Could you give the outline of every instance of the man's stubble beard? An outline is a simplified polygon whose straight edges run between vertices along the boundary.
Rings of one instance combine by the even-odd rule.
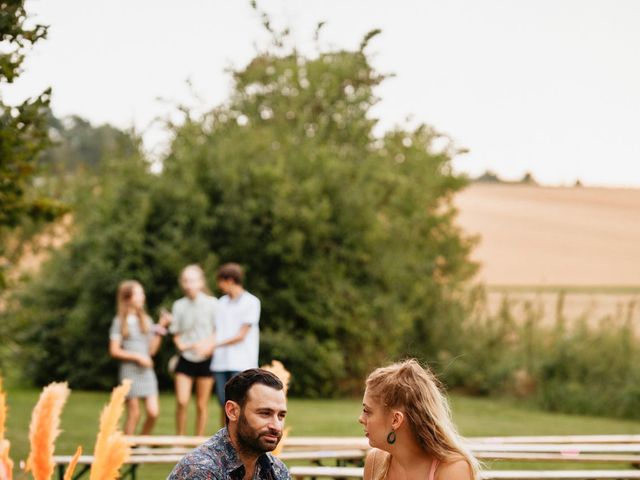
[[[263,433],[259,433],[252,429],[243,413],[239,414],[237,432],[239,449],[244,453],[248,454],[259,455],[274,450],[278,444],[281,438],[281,432],[276,433],[269,431]],[[274,435],[279,439],[274,443],[264,441],[262,438],[265,434]]]

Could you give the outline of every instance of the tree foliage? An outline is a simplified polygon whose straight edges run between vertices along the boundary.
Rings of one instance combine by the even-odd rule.
[[[466,182],[451,171],[451,158],[459,152],[454,147],[436,148],[443,138],[427,124],[413,129],[398,127],[379,136],[373,132],[376,121],[369,112],[376,100],[373,89],[385,78],[372,68],[364,49],[375,33],[366,36],[358,51],[327,51],[310,58],[282,47],[259,53],[246,67],[233,72],[234,90],[228,101],[202,118],[187,117],[182,125],[175,128],[172,146],[160,175],[152,175],[140,158],[114,164],[86,195],[77,213],[77,231],[69,245],[57,255],[40,279],[23,294],[21,311],[35,326],[27,336],[33,378],[40,383],[61,377],[80,387],[103,387],[113,383],[115,367],[106,360],[106,333],[113,314],[116,284],[124,278],[135,277],[145,285],[152,310],[179,297],[176,279],[180,268],[190,262],[200,262],[211,277],[220,262],[237,261],[247,268],[247,288],[262,299],[261,360],[281,359],[293,374],[292,393],[321,397],[360,390],[365,372],[385,361],[411,353],[426,358],[447,334],[447,315],[458,306],[456,294],[476,268],[467,257],[473,242],[456,227],[451,197]]]
[[[10,230],[26,219],[52,219],[62,211],[62,206],[50,198],[34,195],[31,187],[39,153],[48,145],[47,119],[51,90],[47,90],[36,97],[25,100],[18,105],[7,105],[0,94],[0,259],[3,255],[6,238]],[[11,0],[1,2],[0,11],[0,85],[14,82],[19,77],[26,53],[31,46],[46,37],[47,28],[42,25],[29,26],[23,0]],[[0,289],[4,284],[4,276],[0,270]]]
[[[127,157],[135,154],[139,149],[139,141],[132,132],[123,131],[109,124],[94,126],[87,120],[79,116],[74,115],[60,119],[51,114],[49,120],[49,135],[52,145],[43,152],[39,158],[40,164],[48,170],[49,175],[61,176],[86,172],[96,172],[110,159],[120,157]]]

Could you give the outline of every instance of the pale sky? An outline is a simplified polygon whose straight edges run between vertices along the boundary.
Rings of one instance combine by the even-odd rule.
[[[520,178],[527,170],[545,184],[572,185],[579,178],[585,185],[640,186],[640,0],[396,0],[263,0],[258,4],[272,15],[276,26],[291,25],[295,43],[303,52],[312,52],[312,35],[318,21],[328,22],[320,37],[322,47],[357,48],[364,34],[375,27],[384,30],[367,48],[378,71],[396,74],[376,91],[381,100],[373,112],[384,129],[412,118],[410,125],[426,121],[471,151],[454,162],[457,169],[475,176],[489,168],[508,180]],[[227,99],[232,84],[225,67],[246,65],[266,39],[258,17],[245,0],[102,0],[27,0],[27,7],[39,22],[51,25],[49,37],[32,52],[16,85],[2,88],[5,101],[15,101],[53,86],[53,109],[57,116],[77,114],[97,124],[107,122],[122,128],[133,126],[143,133],[148,150],[158,153],[166,136],[154,118],[167,118],[180,101],[205,111]],[[190,93],[186,80],[190,80],[199,100]]]

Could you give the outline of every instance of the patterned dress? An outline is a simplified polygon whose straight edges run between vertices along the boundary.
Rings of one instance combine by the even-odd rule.
[[[132,380],[131,388],[126,398],[146,397],[158,394],[158,385],[156,376],[153,368],[140,366],[137,362],[125,361],[120,361],[119,376],[120,383],[124,378]],[[127,351],[143,354],[149,356],[150,352],[149,346],[153,335],[151,324],[148,333],[143,333],[140,328],[138,317],[132,314],[127,317],[129,332],[128,338],[122,338],[119,318],[115,317],[112,323],[110,331],[110,339],[121,342],[122,348]]]
[[[185,456],[174,468],[166,480],[242,480],[245,473],[245,468],[231,442],[226,428],[222,428],[206,442]],[[279,460],[269,453],[265,453],[258,458],[254,475],[254,480],[291,480],[290,475],[285,465]]]

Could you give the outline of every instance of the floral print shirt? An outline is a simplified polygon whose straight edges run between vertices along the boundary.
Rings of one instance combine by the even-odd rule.
[[[245,468],[231,442],[227,429],[223,428],[206,442],[188,454],[174,467],[167,480],[243,480],[245,473]],[[290,475],[285,465],[279,460],[269,453],[265,453],[258,458],[254,475],[254,480],[291,480]]]

